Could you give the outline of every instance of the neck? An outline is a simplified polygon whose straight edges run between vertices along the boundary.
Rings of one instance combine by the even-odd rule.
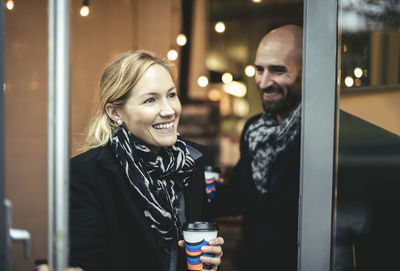
[[[299,107],[300,103],[299,103],[295,105],[292,109],[285,113],[277,114],[276,116],[277,122],[281,124],[287,117]]]

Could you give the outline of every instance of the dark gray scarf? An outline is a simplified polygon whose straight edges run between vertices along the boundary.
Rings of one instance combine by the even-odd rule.
[[[149,224],[164,245],[172,239],[181,237],[181,225],[178,218],[179,206],[177,193],[187,186],[194,170],[194,160],[190,155],[185,144],[179,136],[176,143],[172,146],[168,147],[163,147],[158,154],[151,152],[147,146],[123,127],[113,136],[111,143],[130,184],[134,189],[136,193],[142,200],[144,208],[144,214]]]
[[[297,109],[292,112],[280,125],[275,116],[269,113],[262,114],[261,117],[251,124],[245,133],[245,141],[248,146],[251,160],[252,176],[257,189],[264,198],[269,193],[268,185],[270,170],[278,155],[284,151],[291,142],[293,142],[300,133],[301,125],[301,104]]]

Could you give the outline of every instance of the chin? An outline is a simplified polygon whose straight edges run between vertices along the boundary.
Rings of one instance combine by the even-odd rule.
[[[165,139],[159,142],[159,145],[163,147],[169,147],[175,144],[177,140],[177,139],[176,135],[175,138],[167,139]]]

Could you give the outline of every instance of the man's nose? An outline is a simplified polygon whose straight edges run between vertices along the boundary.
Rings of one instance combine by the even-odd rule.
[[[264,72],[263,73],[258,75],[257,79],[259,88],[264,89],[269,87],[273,85],[273,80],[272,80],[270,72],[268,70],[264,70]]]

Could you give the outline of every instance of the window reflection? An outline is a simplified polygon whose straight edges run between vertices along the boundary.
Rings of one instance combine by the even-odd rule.
[[[333,270],[400,270],[400,264],[397,258],[400,253],[399,243],[400,239],[398,216],[400,212],[400,198],[397,194],[400,190],[400,127],[398,119],[400,107],[400,1],[366,0],[339,0],[339,30],[340,36],[339,50],[342,62],[338,63],[341,78],[339,86],[341,91],[340,104],[341,111],[339,124],[338,153],[338,171],[337,175],[333,240]]]
[[[342,32],[341,38],[342,56],[341,76],[344,89],[361,87],[400,84],[400,31],[399,27],[400,23],[400,1],[364,0],[340,0],[340,28]],[[354,69],[360,68],[362,72],[360,77],[354,76]],[[346,84],[345,78],[349,82],[353,78],[353,84]]]

